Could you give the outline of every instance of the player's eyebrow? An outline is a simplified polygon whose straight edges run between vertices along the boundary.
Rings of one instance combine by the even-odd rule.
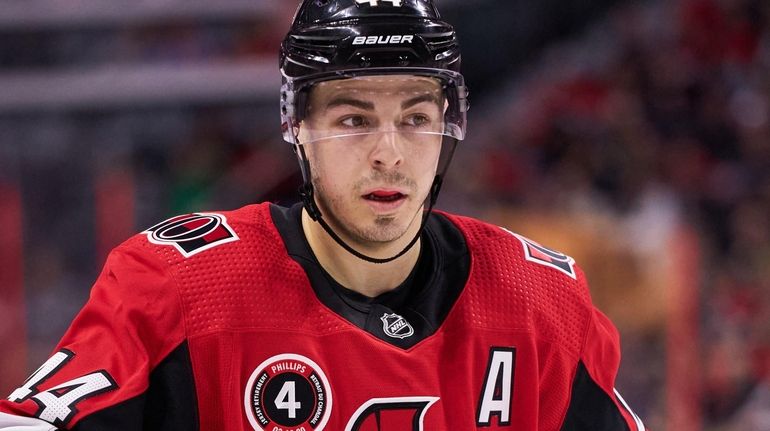
[[[438,98],[432,93],[425,93],[418,96],[412,98],[405,101],[401,103],[401,109],[407,109],[420,103],[425,102],[430,102],[435,104],[440,105]]]
[[[362,109],[368,111],[375,111],[374,103],[357,99],[346,97],[336,97],[327,103],[326,110],[334,107],[347,105]]]

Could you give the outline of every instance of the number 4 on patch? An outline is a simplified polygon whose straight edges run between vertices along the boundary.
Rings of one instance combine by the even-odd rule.
[[[73,379],[42,392],[38,391],[38,386],[45,382],[74,358],[75,354],[69,350],[63,349],[55,354],[27,379],[23,386],[15,390],[8,398],[12,402],[21,403],[31,398],[40,407],[34,416],[58,426],[66,425],[77,412],[76,404],[90,397],[116,389],[118,386],[112,377],[105,371],[101,370]]]
[[[277,409],[283,409],[288,410],[288,417],[294,420],[297,416],[296,412],[301,408],[301,402],[296,401],[296,386],[294,381],[288,381],[284,383],[275,400],[275,405]]]

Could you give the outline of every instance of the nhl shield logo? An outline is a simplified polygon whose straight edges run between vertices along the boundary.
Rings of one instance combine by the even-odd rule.
[[[398,314],[392,313],[390,314],[386,313],[380,318],[383,323],[383,330],[386,335],[392,338],[404,339],[414,335],[414,330],[407,320]]]

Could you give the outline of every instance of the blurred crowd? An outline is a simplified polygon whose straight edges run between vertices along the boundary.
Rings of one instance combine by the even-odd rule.
[[[156,23],[150,22],[144,25],[116,25],[112,23],[96,24],[89,26],[49,25],[43,29],[31,28],[26,31],[0,31],[2,38],[0,53],[0,64],[4,71],[19,71],[50,70],[72,68],[84,69],[93,67],[156,63],[222,62],[275,55],[275,48],[280,42],[279,22],[268,17],[261,17],[253,14],[236,20],[219,21],[215,20],[185,19],[160,20]]]
[[[664,239],[683,226],[698,233],[702,260],[697,278],[697,337],[705,342],[692,344],[700,361],[697,403],[705,430],[770,430],[770,234],[770,2],[762,0],[623,1],[582,37],[557,44],[517,76],[493,83],[501,88],[483,100],[472,100],[469,137],[459,152],[439,206],[480,214],[500,205],[562,215],[567,221],[609,217],[626,228],[620,239],[629,247],[666,261]],[[176,212],[233,207],[265,199],[288,204],[296,198],[297,172],[289,147],[281,141],[275,100],[214,106],[144,107],[131,111],[0,115],[0,134],[27,145],[0,153],[0,166],[21,166],[14,175],[0,173],[0,181],[17,182],[25,194],[26,242],[34,245],[25,250],[28,316],[33,362],[43,359],[83,301],[103,256],[81,250],[99,234],[82,227],[94,225],[93,188],[82,186],[99,180],[105,171],[126,171],[135,202],[133,225],[138,230]],[[158,62],[233,61],[274,57],[285,23],[255,18],[237,22],[177,23],[119,29],[48,30],[1,35],[0,63],[4,72]],[[658,326],[624,334],[623,392],[653,429],[665,429],[664,410],[664,346]],[[62,185],[64,190],[42,190],[41,182]],[[49,221],[52,205],[58,209],[57,220]],[[50,226],[49,232],[33,229],[40,225]],[[12,46],[30,46],[22,52]]]
[[[614,10],[605,24],[577,44],[572,43],[553,51],[528,79],[512,88],[506,101],[486,111],[488,133],[474,162],[481,176],[467,184],[468,194],[482,201],[503,199],[526,207],[561,208],[567,217],[589,211],[612,213],[620,220],[646,220],[632,240],[638,248],[673,217],[697,230],[704,255],[700,283],[700,335],[706,342],[698,350],[702,358],[701,405],[706,429],[770,430],[770,187],[770,2],[759,0],[684,0],[677,2],[625,5]],[[505,122],[492,117],[501,111]]]

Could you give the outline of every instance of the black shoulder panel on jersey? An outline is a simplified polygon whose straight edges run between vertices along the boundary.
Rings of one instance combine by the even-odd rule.
[[[570,404],[561,431],[630,431],[629,427],[617,407],[608,394],[601,389],[592,379],[581,360],[578,367],[573,383]]]
[[[95,413],[83,419],[72,430],[77,431],[194,431],[199,430],[199,419],[194,379],[188,345],[186,340],[167,356],[151,373],[148,392],[111,407]]]
[[[150,374],[150,389],[147,393],[147,400],[144,411],[144,430],[162,430],[166,431],[187,430],[198,430],[199,426],[198,407],[192,367],[188,345],[186,340],[165,358],[162,363]]]

